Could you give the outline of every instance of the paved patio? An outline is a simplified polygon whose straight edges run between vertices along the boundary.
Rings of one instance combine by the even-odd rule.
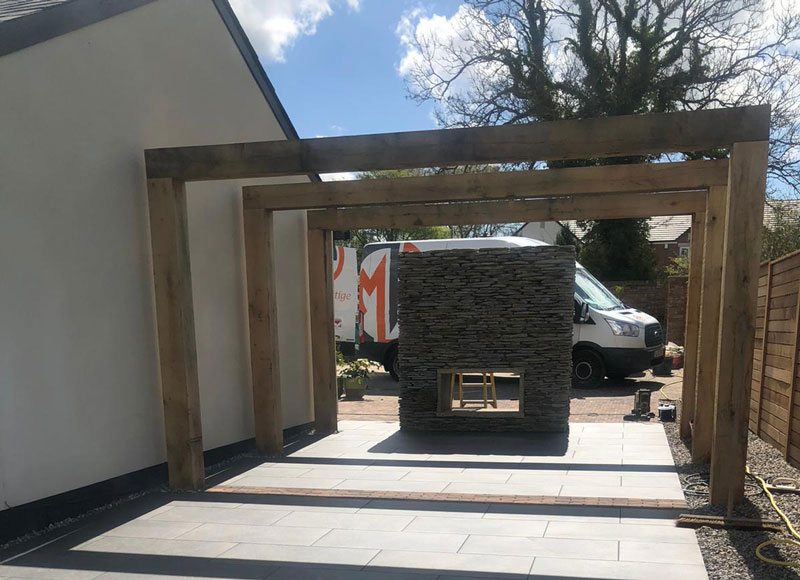
[[[220,475],[209,492],[149,496],[90,520],[52,543],[0,565],[0,577],[62,580],[125,579],[172,577],[315,580],[343,579],[414,580],[489,578],[542,580],[550,578],[664,579],[701,580],[707,579],[694,531],[675,527],[673,518],[682,510],[624,506],[680,505],[683,498],[662,427],[656,424],[572,424],[569,435],[401,434],[396,423],[342,421],[340,433],[318,440],[278,462],[258,462],[250,468]]]

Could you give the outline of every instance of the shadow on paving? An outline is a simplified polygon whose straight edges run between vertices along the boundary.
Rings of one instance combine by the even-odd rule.
[[[140,498],[59,530],[56,538],[36,538],[0,554],[0,565],[10,567],[7,572],[20,577],[43,574],[42,568],[57,571],[110,573],[211,578],[240,578],[244,580],[258,580],[266,578],[287,578],[311,580],[367,579],[386,580],[433,580],[442,575],[467,577],[471,575],[500,580],[544,580],[553,576],[522,573],[489,572],[469,570],[439,569],[433,561],[430,568],[370,566],[318,562],[311,564],[294,561],[227,558],[223,554],[213,557],[136,553],[90,551],[91,545],[81,546],[115,528],[175,501],[208,502],[219,503],[292,505],[361,508],[368,501],[337,498],[268,496],[251,494],[219,494],[202,492],[197,493],[160,493]],[[492,510],[515,512],[523,509],[545,515],[551,513],[564,514],[571,511],[584,516],[589,509],[598,516],[617,517],[619,510],[615,508],[584,508],[564,506],[523,506],[492,504]],[[412,510],[459,511],[485,511],[489,504],[472,504],[426,501],[414,501]],[[379,500],[381,509],[409,509],[403,500]],[[154,550],[158,549],[159,540],[154,540]],[[583,580],[601,580],[587,577]]]

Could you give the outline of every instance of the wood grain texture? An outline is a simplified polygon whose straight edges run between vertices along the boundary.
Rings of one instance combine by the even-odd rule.
[[[256,445],[260,453],[271,456],[283,455],[283,438],[279,352],[279,338],[277,321],[276,275],[275,270],[273,213],[265,210],[243,210],[248,306],[250,353]]]
[[[759,383],[760,387],[759,392],[759,396],[755,401],[756,435],[760,434],[761,428],[761,405],[763,397],[763,389],[766,367],[766,351],[767,337],[769,332],[770,304],[773,282],[773,262],[767,264],[766,299],[764,310],[764,320],[761,338],[762,337],[759,361],[760,372]]]
[[[693,415],[692,452],[692,462],[704,464],[710,462],[714,420],[714,404],[716,393],[716,373],[718,349],[720,306],[722,283],[723,255],[727,209],[727,187],[714,187],[709,190],[705,215],[704,251],[703,260],[703,285],[701,295],[700,322],[694,411]]]
[[[788,364],[789,372],[789,399],[786,407],[787,411],[787,422],[794,413],[794,403],[796,399],[796,393],[798,381],[797,365],[800,358],[800,354],[798,350],[800,347],[800,289],[798,289],[796,305],[793,324],[794,324],[794,343],[792,346],[792,355]],[[787,424],[784,442],[784,457],[788,459],[792,440],[792,430]]]
[[[333,320],[333,274],[332,270],[333,256],[333,245],[332,232],[323,230],[308,230],[308,251],[310,306],[311,344],[315,422],[315,432],[325,434],[337,432],[338,395],[336,384],[335,343]]]
[[[696,382],[699,341],[699,333],[702,286],[705,221],[705,212],[699,212],[694,214],[691,227],[690,261],[688,283],[685,329],[684,335],[685,339],[684,370],[682,389],[682,402],[679,428],[681,436],[687,438],[690,434],[690,423],[694,417],[694,407],[696,392]]]
[[[692,190],[727,184],[728,164],[727,160],[668,163],[634,164],[540,170],[396,178],[249,186],[243,188],[245,208],[259,208],[275,210],[338,208],[373,205],[459,201],[479,201],[605,193],[641,193]]]
[[[175,177],[185,181],[260,177],[335,172],[446,166],[470,164],[534,161],[626,156],[666,152],[697,151],[730,147],[736,142],[767,140],[769,135],[769,106],[724,109],[610,117],[498,126],[320,138],[154,149],[145,150],[148,177]]]
[[[418,204],[387,206],[373,206],[343,209],[313,210],[308,212],[308,229],[328,229],[336,231],[369,228],[402,228],[419,226],[456,225],[480,223],[512,223],[528,221],[547,221],[569,219],[607,219],[689,214],[705,210],[705,191],[687,191],[661,194],[613,194],[529,200],[472,202],[441,204]]]
[[[201,490],[204,485],[203,447],[190,263],[185,183],[172,179],[149,179],[147,180],[159,362],[164,412],[165,432],[170,488],[180,490]]]
[[[768,142],[735,143],[731,153],[723,268],[723,279],[720,312],[719,351],[717,365],[715,419],[711,463],[710,502],[715,505],[726,505],[730,502],[740,502],[743,498],[747,444],[747,430],[752,375],[756,304],[759,273],[759,257],[764,207]]]

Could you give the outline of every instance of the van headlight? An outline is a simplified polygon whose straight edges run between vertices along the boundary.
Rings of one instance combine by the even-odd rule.
[[[639,337],[639,327],[636,325],[617,321],[612,319],[606,318],[605,319],[611,329],[614,335],[618,336]]]

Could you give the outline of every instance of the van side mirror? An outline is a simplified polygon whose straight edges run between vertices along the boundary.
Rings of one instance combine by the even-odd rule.
[[[588,318],[588,303],[584,302],[580,303],[576,301],[575,304],[574,323],[583,323],[587,322]]]

